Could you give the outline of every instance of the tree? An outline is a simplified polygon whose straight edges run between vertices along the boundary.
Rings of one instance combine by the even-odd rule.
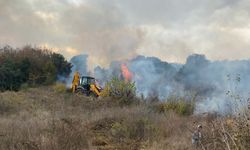
[[[64,57],[61,54],[53,53],[51,59],[52,61],[55,66],[57,75],[59,75],[65,77],[70,74],[72,65],[66,61]]]
[[[66,77],[70,74],[72,65],[60,54],[55,53],[45,48],[41,49],[42,48],[34,48],[30,46],[26,46],[20,49],[17,48],[15,49],[9,46],[5,46],[7,47],[0,48],[0,91],[9,90],[13,90],[18,91],[22,84],[26,83],[33,86],[44,84],[51,84],[57,80],[57,77],[61,76]]]
[[[56,69],[55,65],[51,62],[47,62],[44,66],[43,69],[44,73],[45,81],[44,83],[46,84],[50,84],[54,82],[56,79]]]
[[[1,79],[0,84],[0,89],[1,91],[6,90],[12,90],[17,91],[20,87],[22,83],[21,70],[16,67],[17,65],[11,60],[7,60],[1,65],[0,70],[0,75]]]

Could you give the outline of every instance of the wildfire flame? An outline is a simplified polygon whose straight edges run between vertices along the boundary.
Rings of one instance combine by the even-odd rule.
[[[122,74],[125,79],[125,81],[130,81],[132,78],[132,74],[129,70],[127,66],[125,64],[121,64],[121,68]]]

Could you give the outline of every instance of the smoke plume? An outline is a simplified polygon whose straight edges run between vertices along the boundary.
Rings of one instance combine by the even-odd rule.
[[[107,67],[112,61],[117,60],[130,59],[138,55],[153,56],[172,62],[184,63],[186,58],[193,53],[200,53],[205,54],[210,60],[220,60],[227,59],[231,60],[240,59],[247,59],[250,54],[250,30],[249,26],[250,22],[250,9],[249,0],[185,0],[123,0],[0,0],[0,46],[7,44],[16,47],[20,47],[26,44],[36,45],[41,46],[54,47],[56,51],[62,54],[69,59],[73,56],[84,53],[89,55],[89,67],[93,70],[96,64]]]
[[[69,89],[71,86],[71,82],[74,76],[74,74],[77,70],[79,72],[81,76],[86,76],[90,74],[88,71],[87,63],[88,55],[81,54],[83,55],[78,55],[71,58],[70,62],[72,65],[71,72],[68,78],[69,79],[61,79],[62,81],[66,81],[66,84]]]
[[[117,61],[113,61],[108,68],[102,68],[99,66],[95,68],[94,73],[95,77],[104,84],[114,76],[122,77],[122,71],[121,66],[125,63],[132,75],[132,81],[135,81],[138,96],[142,94],[146,97],[153,95],[157,95],[162,100],[166,100],[168,96],[175,95],[185,95],[185,93],[193,93],[197,95],[197,104],[196,111],[197,113],[210,112],[217,112],[223,114],[233,113],[237,105],[238,109],[245,105],[250,91],[250,84],[246,84],[250,82],[250,60],[226,61],[210,61],[203,55],[194,54],[188,57],[185,64],[173,64],[162,61],[159,58],[153,57],[138,56],[125,62]]]

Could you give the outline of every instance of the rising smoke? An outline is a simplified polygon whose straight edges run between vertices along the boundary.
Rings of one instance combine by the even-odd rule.
[[[131,79],[136,85],[138,96],[143,94],[146,97],[157,95],[161,100],[166,100],[168,96],[175,95],[185,96],[186,93],[195,93],[198,98],[196,112],[200,113],[205,112],[216,112],[225,114],[226,113],[232,112],[233,106],[245,104],[246,100],[250,91],[250,80],[250,60],[232,61],[210,61],[203,55],[194,54],[188,57],[185,64],[173,64],[160,60],[159,58],[153,57],[138,56],[132,59],[124,61],[113,61],[108,68],[103,68],[99,66],[95,67],[94,72],[92,73],[102,86],[113,77],[123,78],[122,66],[125,65],[128,69],[130,71]],[[71,62],[76,66],[72,70],[78,70],[82,74],[89,74],[87,68],[87,55],[80,55],[72,58]],[[241,100],[240,104],[234,102],[237,98]]]
[[[71,86],[71,82],[74,76],[74,74],[77,70],[82,76],[86,76],[90,74],[88,71],[87,63],[88,55],[82,54],[80,55],[78,55],[71,58],[70,63],[72,64],[71,73],[68,78],[70,79],[60,78],[58,79],[61,81],[66,82],[66,85],[69,89]]]

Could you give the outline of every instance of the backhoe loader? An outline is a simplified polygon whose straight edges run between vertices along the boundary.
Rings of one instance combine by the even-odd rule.
[[[83,94],[87,96],[99,97],[101,94],[102,88],[96,84],[96,82],[95,78],[89,76],[85,76],[79,77],[79,73],[75,73],[74,79],[73,78],[72,85],[72,92],[75,93],[79,94]],[[76,78],[77,81],[75,81]],[[80,80],[77,80],[78,79]]]

